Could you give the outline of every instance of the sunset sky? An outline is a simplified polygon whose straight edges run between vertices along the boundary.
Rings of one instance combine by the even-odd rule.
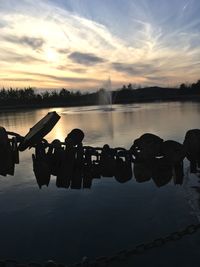
[[[110,76],[113,88],[118,88],[127,83],[146,85],[174,86],[182,82],[195,82],[200,76],[200,0],[37,0],[0,0],[0,87],[25,87],[30,86],[40,88],[58,88],[94,90],[103,86]]]

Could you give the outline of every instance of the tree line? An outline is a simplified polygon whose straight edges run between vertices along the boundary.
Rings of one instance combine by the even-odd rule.
[[[11,106],[28,106],[32,107],[37,106],[65,106],[82,105],[86,105],[99,104],[99,99],[104,93],[105,95],[109,92],[107,90],[102,88],[95,92],[88,93],[88,92],[81,93],[80,91],[71,91],[64,88],[60,90],[56,90],[40,92],[30,87],[29,88],[19,89],[15,89],[11,88],[7,89],[4,88],[0,90],[0,107]],[[141,88],[141,86],[136,87],[130,83],[127,85],[123,85],[120,89],[110,92],[113,103],[127,103],[145,101],[158,100],[189,99],[194,97],[196,98],[200,97],[200,79],[196,83],[188,84],[182,83],[179,88],[175,88],[149,87]]]

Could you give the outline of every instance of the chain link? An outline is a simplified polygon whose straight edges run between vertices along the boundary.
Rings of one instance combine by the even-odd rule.
[[[135,255],[140,255],[151,249],[161,247],[167,243],[176,241],[181,239],[185,236],[188,235],[192,235],[197,232],[200,228],[200,223],[195,225],[193,224],[189,225],[185,228],[181,230],[174,232],[173,232],[168,235],[167,236],[155,239],[152,241],[140,244],[136,246],[132,249],[122,250],[117,253],[114,255],[107,257],[102,256],[97,258],[93,261],[91,261],[86,257],[83,258],[82,262],[76,263],[72,265],[68,266],[69,267],[102,267],[106,267],[110,266],[115,262],[119,262],[128,260],[131,257]],[[7,259],[9,260],[1,261],[0,259],[0,267],[67,267],[66,265],[62,264],[55,263],[54,261],[49,261],[45,264],[44,265],[37,263],[21,264],[16,262],[16,261]]]
[[[193,224],[188,226],[182,230],[174,232],[164,237],[158,238],[146,243],[143,243],[136,246],[132,249],[119,251],[119,252],[112,256],[108,257],[101,257],[101,265],[98,264],[99,260],[97,259],[92,262],[88,262],[88,265],[79,265],[82,266],[86,266],[90,267],[95,266],[111,266],[112,262],[116,262],[128,260],[131,256],[144,254],[145,252],[154,248],[156,248],[161,247],[167,243],[177,241],[181,239],[185,236],[187,235],[191,235],[197,232],[200,228],[200,224],[196,224],[196,225]]]

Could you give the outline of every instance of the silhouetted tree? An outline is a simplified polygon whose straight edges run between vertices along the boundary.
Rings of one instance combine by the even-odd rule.
[[[180,89],[183,90],[187,89],[187,85],[186,87],[185,83],[183,83],[180,85]]]
[[[60,97],[66,97],[70,96],[71,92],[70,94],[70,91],[67,90],[63,88],[62,88],[59,94]]]
[[[1,107],[11,105],[9,106],[17,105],[15,106],[24,105],[26,106],[35,105],[53,106],[58,105],[79,105],[98,104],[100,97],[105,97],[107,91],[101,87],[97,92],[83,93],[79,91],[74,92],[67,90],[63,88],[59,91],[54,90],[52,91],[47,91],[40,93],[31,87],[20,89],[17,88],[13,89],[12,87],[8,89],[2,88],[0,91],[0,101]],[[175,88],[173,90],[170,88],[152,87],[146,88],[148,87],[143,88],[134,84],[129,83],[127,86],[125,85],[120,89],[112,92],[112,99],[115,99],[115,103],[130,103],[136,101],[140,101],[156,99],[168,99],[186,96],[190,95],[196,97],[196,95],[200,95],[200,80],[196,81],[198,82],[192,84],[188,84],[182,83],[179,87],[179,89]]]
[[[127,90],[132,90],[133,88],[132,89],[132,84],[130,82],[127,87],[129,89]]]

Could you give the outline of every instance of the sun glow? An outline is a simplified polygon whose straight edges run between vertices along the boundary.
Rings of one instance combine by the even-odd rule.
[[[46,48],[45,54],[45,58],[48,62],[57,63],[59,62],[59,56],[57,52],[53,49],[52,48],[48,48],[47,50]]]

